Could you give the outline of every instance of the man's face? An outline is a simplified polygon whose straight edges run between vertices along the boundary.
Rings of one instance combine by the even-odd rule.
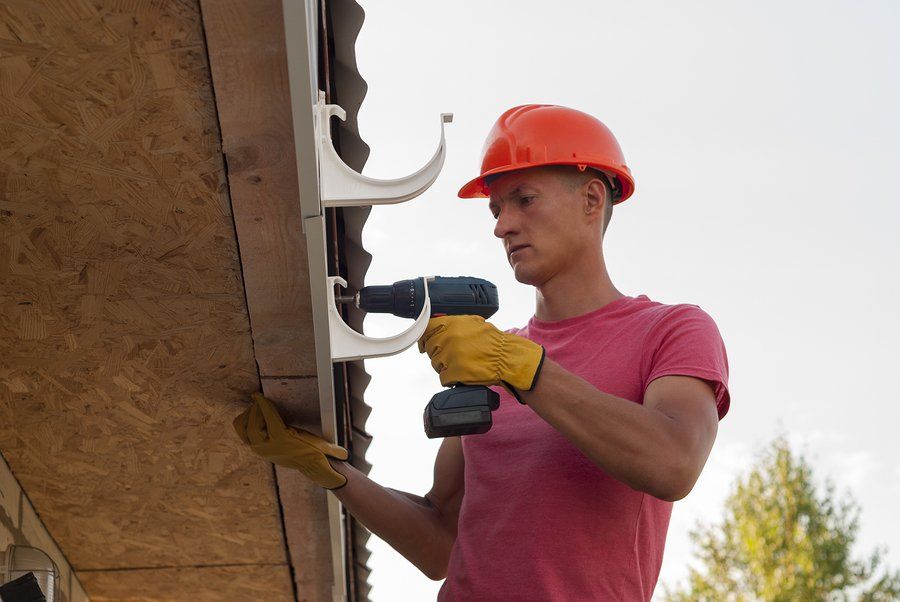
[[[580,260],[582,254],[597,247],[596,230],[583,211],[583,187],[573,187],[559,170],[548,168],[531,168],[504,174],[491,183],[489,207],[496,220],[494,235],[501,239],[509,262],[518,281],[538,287]]]

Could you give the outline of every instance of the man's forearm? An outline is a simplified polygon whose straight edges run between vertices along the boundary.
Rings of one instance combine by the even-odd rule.
[[[440,512],[425,498],[384,487],[373,481],[348,463],[329,459],[333,468],[348,478],[347,484],[333,492],[352,515],[370,530],[385,541],[432,579],[443,578],[455,536],[442,524]]]
[[[523,401],[584,453],[592,462],[615,478],[640,491],[668,500],[677,499],[683,472],[681,443],[676,434],[679,426],[663,413],[601,391],[585,380],[546,358],[537,384],[533,390],[520,392]]]

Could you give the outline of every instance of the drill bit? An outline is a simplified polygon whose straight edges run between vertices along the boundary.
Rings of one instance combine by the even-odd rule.
[[[357,307],[358,307],[359,294],[357,293],[356,295],[348,296],[339,296],[335,298],[336,304],[352,304]]]

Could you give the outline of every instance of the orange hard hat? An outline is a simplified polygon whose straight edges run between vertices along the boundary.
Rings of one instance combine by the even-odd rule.
[[[589,167],[605,173],[611,180],[614,205],[630,197],[634,190],[634,181],[617,140],[603,123],[586,113],[562,106],[533,104],[514,107],[503,113],[495,123],[486,140],[482,152],[481,174],[464,185],[457,194],[461,198],[489,197],[489,186],[485,181],[489,176],[526,168],[551,165],[574,165],[583,170]]]

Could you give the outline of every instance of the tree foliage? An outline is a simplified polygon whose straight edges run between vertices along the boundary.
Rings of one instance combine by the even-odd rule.
[[[838,499],[832,482],[826,481],[823,495],[816,490],[811,467],[803,456],[793,454],[784,436],[775,439],[745,477],[740,478],[725,504],[725,517],[720,525],[700,525],[691,532],[691,540],[698,549],[699,570],[691,566],[686,587],[675,591],[665,590],[664,598],[672,602],[695,601],[825,601],[856,600],[875,602],[900,599],[900,573],[883,568],[883,551],[876,550],[866,559],[853,559],[851,550],[858,530],[859,507],[850,494]]]

